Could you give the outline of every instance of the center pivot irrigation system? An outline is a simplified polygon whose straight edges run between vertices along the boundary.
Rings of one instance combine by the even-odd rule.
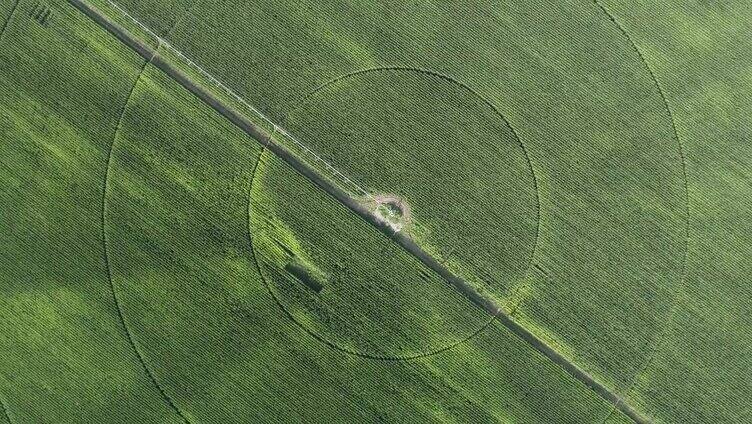
[[[652,422],[614,392],[513,319],[491,298],[479,293],[477,289],[455,274],[419,245],[407,234],[397,231],[377,213],[370,209],[374,203],[378,206],[377,199],[263,114],[224,84],[111,0],[106,0],[108,4],[124,17],[130,20],[158,43],[155,48],[147,44],[101,11],[83,0],[67,0],[70,4],[101,26],[152,64],[207,104],[300,173],[373,226],[380,230],[455,288],[477,306],[495,318],[506,328],[601,397],[638,424],[646,424]],[[166,48],[226,94],[266,124],[270,130],[263,128],[193,79],[182,70],[159,54],[159,48]],[[282,145],[274,137],[275,133],[292,142],[293,146]]]

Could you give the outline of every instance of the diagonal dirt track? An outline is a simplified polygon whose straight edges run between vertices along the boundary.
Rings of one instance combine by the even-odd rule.
[[[243,115],[223,102],[208,90],[200,86],[184,73],[158,55],[155,50],[138,39],[94,7],[81,0],[67,0],[71,4],[146,59],[159,69],[260,143],[322,189],[393,240],[435,272],[479,307],[498,319],[506,328],[564,370],[638,424],[646,424],[650,421],[613,392],[575,364],[563,356],[509,316],[491,299],[482,295],[464,280],[454,274],[405,234],[397,232],[375,215],[358,200],[320,174],[313,168],[299,159],[282,145],[273,141],[269,133],[252,122]]]

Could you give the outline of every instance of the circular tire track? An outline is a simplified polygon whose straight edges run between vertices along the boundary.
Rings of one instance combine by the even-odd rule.
[[[638,56],[643,66],[647,71],[652,82],[663,103],[664,109],[670,121],[673,137],[677,145],[681,163],[685,212],[685,237],[681,268],[681,279],[679,283],[679,287],[675,289],[673,295],[674,299],[662,330],[655,339],[650,353],[635,375],[632,384],[621,394],[622,398],[630,393],[638,382],[640,377],[650,365],[666,337],[674,318],[676,309],[676,300],[678,296],[678,291],[685,285],[688,256],[688,250],[690,239],[690,225],[691,219],[689,193],[685,147],[678,134],[676,122],[666,95],[652,68],[629,34],[612,13],[598,0],[593,0],[596,5],[616,27],[628,42],[632,49]],[[604,424],[612,416],[618,405],[616,405],[604,420]]]
[[[107,206],[110,172],[114,150],[118,135],[122,128],[122,124],[129,104],[143,74],[158,54],[161,46],[161,41],[153,54],[141,67],[121,109],[108,151],[103,187],[101,220],[102,224],[101,231],[104,259],[108,281],[117,312],[118,318],[124,330],[128,342],[149,379],[171,409],[176,412],[185,423],[191,423],[184,412],[180,409],[158,381],[154,373],[147,364],[143,354],[138,348],[133,337],[133,333],[128,326],[118,292],[112,276],[109,254],[107,231]],[[167,37],[176,27],[202,0],[196,0],[182,15],[167,32]]]
[[[448,75],[427,69],[405,66],[384,66],[358,70],[338,76],[318,86],[298,100],[289,111],[282,116],[282,125],[285,125],[290,114],[302,106],[318,93],[347,79],[361,75],[386,71],[412,73],[437,78],[459,88],[476,98],[496,116],[511,133],[518,147],[522,150],[527,168],[532,180],[535,199],[535,234],[524,269],[523,275],[527,276],[533,265],[540,235],[541,208],[540,201],[539,179],[527,148],[520,138],[517,132],[495,105],[470,86]],[[465,338],[436,349],[410,355],[381,355],[358,351],[331,341],[302,324],[292,315],[261,270],[258,261],[251,233],[251,210],[252,194],[249,193],[248,211],[249,215],[249,240],[254,261],[265,283],[267,289],[277,305],[284,311],[286,315],[311,336],[333,348],[348,354],[379,360],[406,360],[424,357],[440,353],[453,348],[473,338],[491,324],[495,317],[491,317],[488,321]],[[252,191],[258,172],[258,161],[254,168],[250,191]],[[260,161],[266,148],[259,157]]]
[[[125,332],[127,339],[139,362],[154,386],[158,390],[165,401],[182,419],[185,423],[190,423],[186,416],[167,393],[155,377],[154,373],[147,364],[143,355],[136,345],[133,335],[127,324],[120,298],[113,279],[112,274],[109,257],[109,246],[107,234],[107,203],[109,183],[109,178],[112,161],[113,153],[118,134],[121,130],[122,122],[128,106],[143,73],[151,62],[151,60],[145,62],[138,75],[129,93],[126,101],[121,111],[117,126],[110,145],[107,156],[107,164],[105,172],[102,202],[102,239],[105,265],[107,272],[107,277],[117,312],[119,320]]]
[[[539,185],[539,178],[528,150],[515,129],[502,113],[497,106],[476,90],[463,82],[451,76],[429,69],[407,66],[382,66],[378,67],[367,68],[354,71],[338,76],[318,86],[298,100],[282,117],[282,125],[286,125],[290,115],[305,104],[313,97],[327,88],[352,77],[377,72],[390,71],[415,73],[437,78],[459,87],[478,99],[494,113],[503,123],[513,136],[515,141],[522,151],[532,179],[535,198],[536,219],[534,240],[524,274],[527,275],[532,267],[538,249],[541,225],[541,195]]]
[[[0,30],[0,42],[2,41],[3,35],[4,35],[12,20],[20,3],[20,0],[15,0],[15,2],[12,7],[7,19]]]
[[[688,231],[689,221],[689,208],[687,187],[686,174],[686,169],[683,169],[684,173],[684,179],[687,209],[687,231],[686,229],[687,236],[687,240],[684,244],[688,244],[688,237],[689,229]],[[674,129],[675,135],[680,144],[680,154],[682,157],[683,166],[686,168],[686,164],[684,163],[683,150],[681,144],[676,135],[675,125],[673,122],[673,117],[671,114],[670,109],[668,109],[668,103],[664,103],[672,120],[672,125],[674,125]],[[665,102],[665,96],[663,96],[661,88],[658,84],[657,80],[654,81]],[[686,264],[686,258],[687,254],[685,249],[685,257],[684,261]],[[644,59],[638,50],[638,55],[644,60]],[[652,76],[652,71],[648,65],[648,70],[650,71]],[[683,269],[687,266],[683,265]],[[644,64],[647,66],[647,63]],[[537,189],[536,192],[537,195]]]

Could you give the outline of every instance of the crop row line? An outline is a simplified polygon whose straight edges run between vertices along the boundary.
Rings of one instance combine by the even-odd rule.
[[[272,120],[267,115],[260,111],[233,90],[178,49],[174,47],[171,43],[160,36],[112,0],[105,0],[120,13],[158,41],[159,45],[169,50],[174,53],[212,83],[238,102],[263,120],[277,132],[284,136],[292,142],[306,154],[310,156],[323,165],[327,170],[331,174],[345,182],[347,186],[354,187],[359,195],[371,198],[371,194],[327,161],[322,158],[283,127]]]

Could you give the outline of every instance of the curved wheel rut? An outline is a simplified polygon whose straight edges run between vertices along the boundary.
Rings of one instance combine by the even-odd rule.
[[[107,202],[110,172],[114,147],[127,107],[143,73],[152,60],[150,58],[141,69],[122,109],[114,135],[108,153],[107,163],[104,180],[104,187],[102,199],[102,212],[101,216],[102,224],[102,239],[105,265],[107,272],[107,278],[116,308],[119,320],[125,332],[128,341],[139,362],[153,385],[160,393],[165,402],[181,417],[184,422],[188,423],[190,422],[182,411],[177,406],[158,381],[153,372],[146,362],[142,353],[137,346],[132,333],[126,321],[119,294],[113,279],[109,258],[109,253],[107,231],[108,222],[107,217]]]
[[[20,0],[15,0],[13,7],[12,7],[8,17],[1,28],[0,29],[0,43],[2,40],[3,36],[11,22],[20,3]]]
[[[689,189],[685,151],[686,149],[678,133],[676,122],[666,95],[651,66],[630,35],[611,12],[598,0],[593,0],[595,4],[614,24],[630,45],[639,58],[643,66],[647,71],[654,86],[662,101],[666,113],[671,124],[673,138],[676,142],[681,163],[685,212],[685,231],[684,250],[681,265],[681,280],[678,285],[680,290],[686,279],[686,273],[689,249],[691,216],[690,211]],[[647,370],[664,341],[670,328],[674,318],[676,307],[677,289],[674,293],[674,301],[670,308],[667,318],[662,330],[654,342],[650,353],[645,361],[638,369],[631,384],[620,396],[627,396],[638,382],[641,375]],[[616,408],[604,419],[604,423],[609,420]]]
[[[148,365],[143,354],[137,346],[130,328],[127,323],[118,291],[113,279],[109,256],[109,247],[107,232],[108,223],[107,216],[107,203],[110,173],[114,150],[118,135],[122,128],[122,124],[129,105],[143,74],[152,63],[159,53],[159,45],[148,57],[144,57],[145,61],[139,72],[121,109],[108,151],[103,187],[101,220],[102,224],[102,238],[104,258],[108,281],[119,319],[129,343],[138,360],[152,384],[159,392],[161,396],[173,411],[179,415],[183,422],[190,423],[186,415],[176,404],[157,379],[154,373]],[[168,32],[172,31],[194,7],[190,7]],[[194,5],[199,2],[201,0],[197,0]]]

